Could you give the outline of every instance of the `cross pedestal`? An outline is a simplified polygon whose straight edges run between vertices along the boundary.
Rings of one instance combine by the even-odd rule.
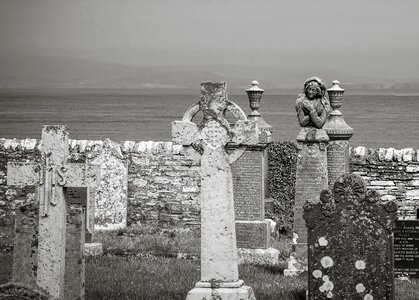
[[[39,230],[36,283],[39,287],[47,292],[52,299],[64,299],[66,243],[66,230],[67,206],[64,195],[64,187],[92,187],[96,185],[98,170],[85,164],[67,163],[68,151],[68,128],[63,125],[44,125],[42,129],[42,139],[41,150],[42,154],[41,163],[8,163],[7,181],[8,185],[26,186],[30,185],[37,186],[36,197],[39,204]],[[81,291],[74,293],[84,298],[84,271],[78,271],[79,276],[67,279],[78,281]],[[79,251],[83,254],[84,248],[84,230],[81,230]],[[81,260],[85,256],[81,255]],[[79,265],[83,267],[84,263]]]
[[[257,124],[248,121],[243,111],[234,103],[227,99],[226,82],[219,83],[207,82],[201,84],[201,101],[194,105],[185,113],[182,121],[173,121],[172,126],[172,136],[174,142],[181,144],[190,150],[195,149],[199,152],[201,164],[200,170],[201,184],[201,279],[187,295],[187,300],[218,299],[223,300],[255,299],[252,289],[244,285],[243,281],[239,280],[235,225],[233,182],[230,164],[240,157],[246,148],[242,145],[258,143]],[[233,127],[223,116],[224,110],[229,110],[238,120]],[[225,146],[230,140],[241,146],[229,156],[226,151]],[[203,120],[199,125],[191,122],[193,118],[200,110],[203,114]]]

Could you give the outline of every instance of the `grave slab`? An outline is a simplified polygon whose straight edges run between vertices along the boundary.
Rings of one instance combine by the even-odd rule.
[[[303,217],[307,223],[309,264],[308,273],[308,299],[394,299],[393,233],[393,229],[397,212],[397,203],[390,201],[382,202],[377,192],[373,190],[367,190],[365,182],[359,175],[351,174],[345,174],[336,181],[333,190],[325,190],[321,192],[320,203],[305,202]]]
[[[394,232],[394,248],[395,270],[395,276],[397,277],[404,276],[416,278],[419,278],[419,220],[397,220]]]

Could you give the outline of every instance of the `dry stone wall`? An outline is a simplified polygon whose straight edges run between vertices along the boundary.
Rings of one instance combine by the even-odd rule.
[[[200,188],[198,163],[187,157],[183,150],[182,146],[167,142],[142,141],[138,142],[130,141],[119,143],[108,141],[70,140],[70,162],[82,162],[87,159],[90,163],[100,165],[109,172],[102,172],[100,190],[95,192],[99,200],[95,220],[97,227],[104,229],[110,220],[119,226],[138,225],[145,223],[183,224],[198,224],[200,215],[199,193]],[[399,205],[399,216],[411,218],[416,217],[416,211],[419,207],[419,150],[409,148],[399,150],[391,148],[373,149],[362,147],[355,147],[350,149],[351,170],[362,176],[367,182],[367,188],[377,190],[383,200],[396,200]],[[13,223],[15,208],[34,199],[35,188],[31,187],[6,187],[7,161],[40,161],[39,141],[34,139],[0,139],[0,225]],[[103,152],[107,153],[106,159],[100,158]],[[295,159],[290,159],[290,164],[295,163]],[[118,228],[112,225],[107,228]]]
[[[381,199],[386,201],[395,200],[399,207],[398,212],[399,218],[416,218],[419,207],[419,150],[408,148],[398,150],[393,148],[386,148],[374,149],[360,146],[351,149],[351,170],[362,176],[367,183],[367,188],[375,190],[379,193]]]

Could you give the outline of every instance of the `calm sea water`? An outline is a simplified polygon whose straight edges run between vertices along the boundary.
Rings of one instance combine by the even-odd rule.
[[[199,99],[199,90],[194,94],[185,95],[138,91],[133,90],[0,90],[0,137],[9,138],[40,138],[42,124],[67,124],[70,129],[70,137],[76,139],[102,139],[109,138],[116,141],[131,140],[156,140],[169,141],[171,137],[171,121],[180,119],[187,108]],[[353,146],[363,145],[370,147],[394,147],[398,149],[408,147],[419,149],[419,96],[346,95],[341,110],[348,125],[354,128],[355,133],[351,140]],[[298,124],[294,107],[297,95],[270,95],[268,91],[263,96],[260,112],[266,121],[274,127],[274,140],[294,141],[300,128]],[[246,94],[230,95],[229,98],[241,106],[246,112],[250,111]]]

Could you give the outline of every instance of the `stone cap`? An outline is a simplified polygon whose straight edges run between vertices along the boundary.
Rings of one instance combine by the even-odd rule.
[[[398,150],[394,148],[369,148],[362,146],[356,147],[350,147],[350,156],[355,159],[362,160],[370,160],[386,162],[419,162],[419,149],[415,150],[412,148],[406,148]]]

